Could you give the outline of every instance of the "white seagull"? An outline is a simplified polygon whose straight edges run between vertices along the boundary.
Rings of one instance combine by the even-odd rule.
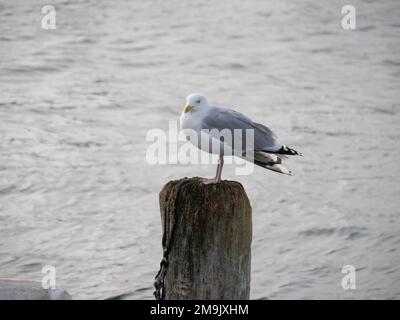
[[[289,156],[302,154],[278,142],[277,137],[269,128],[261,124],[257,123],[240,113],[230,109],[210,106],[206,98],[199,94],[190,94],[186,99],[186,104],[180,117],[180,128],[185,133],[191,131],[197,134],[198,139],[190,139],[190,142],[198,148],[207,152],[219,154],[219,158],[216,176],[211,179],[202,179],[203,183],[208,184],[217,183],[221,182],[221,174],[224,161],[222,159],[229,149],[229,155],[235,155],[262,167],[279,173],[291,175],[291,172],[282,165],[282,161]],[[254,130],[254,142],[248,147],[243,139],[237,148],[234,144],[234,138],[230,139],[221,139],[221,134],[215,134],[226,129],[231,133],[233,138],[235,130]],[[218,146],[218,148],[210,147],[213,142]],[[225,153],[221,150],[224,149]]]

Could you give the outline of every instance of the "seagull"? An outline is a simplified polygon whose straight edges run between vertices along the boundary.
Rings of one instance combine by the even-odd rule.
[[[210,106],[205,96],[198,94],[191,94],[186,97],[186,103],[180,117],[180,128],[194,146],[201,150],[219,155],[216,177],[209,179],[205,178],[201,179],[204,184],[215,184],[221,182],[221,175],[224,162],[224,156],[228,150],[229,155],[236,155],[261,167],[283,174],[292,175],[290,171],[282,165],[282,161],[290,156],[301,155],[299,152],[279,142],[274,132],[264,125],[254,122],[249,118],[240,113],[228,108]],[[221,132],[224,130],[230,132],[233,137],[235,130],[241,130],[243,133],[247,130],[254,130],[254,142],[249,147],[244,143],[235,146],[234,139],[221,139],[221,135],[216,135],[215,132]],[[187,132],[195,133],[197,138],[192,138]],[[218,148],[209,149],[212,143],[216,144]]]

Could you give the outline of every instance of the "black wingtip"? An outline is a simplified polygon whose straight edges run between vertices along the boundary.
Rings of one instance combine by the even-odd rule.
[[[301,153],[289,147],[283,145],[279,150],[274,152],[269,152],[271,153],[280,154],[291,155],[295,155],[304,156]]]

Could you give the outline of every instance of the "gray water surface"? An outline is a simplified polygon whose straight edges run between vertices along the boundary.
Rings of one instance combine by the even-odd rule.
[[[283,142],[301,151],[305,157],[292,159],[288,164],[295,176],[287,177],[257,167],[251,176],[236,176],[233,164],[224,167],[223,178],[238,180],[244,185],[253,206],[252,299],[294,299],[400,298],[400,199],[400,92],[400,1],[352,1],[357,10],[357,30],[345,31],[340,25],[342,1],[117,1],[1,1],[0,7],[0,277],[40,280],[42,266],[56,266],[57,283],[77,299],[102,299],[121,295],[128,299],[152,299],[152,284],[162,256],[158,193],[167,181],[187,176],[213,176],[216,166],[194,165],[149,165],[146,161],[146,133],[153,128],[168,129],[168,120],[177,120],[189,93],[202,92],[213,105],[227,105],[274,129]],[[57,30],[41,29],[41,6],[53,3],[57,11]],[[342,267],[349,264],[357,269],[356,290],[342,290]]]

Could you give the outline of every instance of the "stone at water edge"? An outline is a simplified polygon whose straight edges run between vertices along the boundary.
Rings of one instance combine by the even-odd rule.
[[[35,281],[12,279],[0,279],[0,300],[72,300],[71,296],[65,290],[60,288],[52,289],[43,289],[41,282]]]

